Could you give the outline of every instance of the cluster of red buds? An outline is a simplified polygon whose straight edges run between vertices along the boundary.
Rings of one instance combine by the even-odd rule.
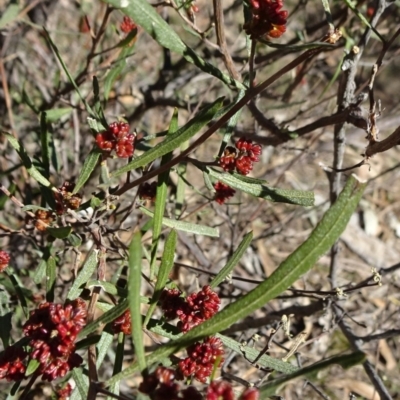
[[[221,205],[228,199],[232,197],[235,193],[235,190],[229,186],[219,181],[214,184],[215,193],[214,200]]]
[[[120,316],[114,320],[111,327],[113,332],[116,334],[123,333],[130,336],[132,327],[131,322],[131,314],[129,310],[127,310]]]
[[[192,2],[186,2],[185,9],[187,16],[190,20],[190,21],[195,22],[195,13],[197,13],[199,12],[199,8],[195,3],[195,1],[190,1]]]
[[[37,372],[42,375],[42,380],[52,381],[57,378],[63,377],[72,369],[80,365],[83,360],[75,351],[75,341],[79,332],[86,324],[87,311],[85,302],[79,298],[65,305],[46,302],[40,305],[38,309],[31,312],[29,318],[23,327],[24,334],[29,340],[27,349],[13,345],[8,347],[0,358],[0,377],[9,380],[20,380],[24,378],[26,369],[25,359],[38,361],[38,367]]]
[[[228,382],[224,381],[214,381],[207,387],[207,400],[234,400],[235,398],[234,393],[232,387]],[[256,388],[248,388],[244,390],[244,391],[238,399],[239,400],[259,400],[259,390]]]
[[[72,193],[75,186],[73,182],[65,181],[62,186],[58,188],[58,192],[55,193],[56,211],[58,215],[62,215],[65,211],[65,210],[70,209],[74,210],[78,209],[81,203],[82,199],[81,195]]]
[[[64,387],[60,388],[57,392],[57,400],[68,400],[72,392],[72,387],[68,382]]]
[[[130,128],[129,124],[121,122],[112,122],[106,131],[100,132],[96,135],[96,142],[98,147],[104,152],[109,154],[114,150],[119,158],[127,158],[132,156],[134,152],[135,148],[135,143],[136,135],[129,133]]]
[[[146,200],[155,201],[156,197],[157,185],[157,181],[150,182],[152,183],[147,182],[143,183],[140,187],[139,192],[139,197],[144,200]]]
[[[137,25],[133,22],[131,18],[127,16],[125,16],[124,15],[123,20],[120,25],[120,30],[125,33],[127,34],[136,29],[137,29]]]
[[[279,38],[286,31],[286,27],[288,12],[285,10],[281,10],[283,6],[283,0],[249,0],[251,15],[250,20],[244,24],[244,29],[246,32],[252,39],[267,38]]]
[[[148,395],[153,400],[176,400],[180,399],[185,400],[201,400],[204,398],[195,387],[189,386],[182,390],[175,381],[176,377],[175,370],[159,366],[152,374],[146,375],[139,387],[139,391]]]
[[[164,312],[164,316],[168,319],[172,319],[179,318],[180,322],[178,324],[179,329],[183,332],[186,332],[208,319],[218,312],[220,304],[220,300],[217,293],[213,292],[210,286],[204,286],[200,292],[189,295],[185,298],[181,297],[182,293],[179,289],[167,289],[163,291],[160,297],[160,301],[161,307]]]
[[[211,374],[215,366],[218,367],[222,364],[224,352],[222,343],[220,339],[215,337],[204,338],[203,343],[197,342],[190,346],[186,349],[188,357],[178,362],[179,370],[184,377],[193,377],[204,384]]]
[[[2,250],[0,250],[0,273],[4,271],[8,266],[10,259],[10,255],[6,252]]]
[[[225,171],[230,172],[235,170],[240,174],[245,175],[249,174],[253,167],[253,163],[260,160],[259,156],[260,156],[262,152],[262,147],[258,144],[253,144],[251,140],[242,137],[235,143],[235,147],[229,146],[226,147],[223,154],[219,160],[219,164]]]

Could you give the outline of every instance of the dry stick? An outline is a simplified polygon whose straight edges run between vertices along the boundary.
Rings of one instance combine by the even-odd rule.
[[[393,400],[390,394],[387,390],[381,379],[377,373],[375,367],[370,361],[366,360],[363,364],[364,369],[374,387],[379,395],[381,400]],[[338,324],[343,333],[344,334],[354,350],[358,351],[362,351],[361,347],[362,345],[362,340],[358,338],[353,334],[351,329],[344,320],[343,316],[345,316],[335,304],[333,304],[333,310],[338,320]]]
[[[227,47],[225,34],[224,17],[222,5],[222,0],[213,0],[214,14],[215,27],[218,45],[222,54],[224,63],[229,73],[235,80],[240,81],[241,79],[240,75],[236,69],[234,65],[233,61]]]
[[[325,48],[317,48],[308,50],[267,79],[259,85],[249,90],[244,97],[240,100],[225,114],[209,128],[183,152],[169,162],[150,172],[138,179],[128,184],[123,185],[120,189],[116,191],[115,195],[121,195],[132,188],[160,174],[176,165],[203,143],[214,133],[229,121],[230,118],[234,115],[252,99],[263,91],[279,78],[312,56],[317,52]],[[330,35],[326,35],[325,40],[323,41],[333,44],[339,39],[340,36],[337,32],[334,38]]]

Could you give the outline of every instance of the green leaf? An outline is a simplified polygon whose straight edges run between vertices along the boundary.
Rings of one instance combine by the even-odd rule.
[[[46,262],[47,262],[46,275],[46,301],[51,302],[55,301],[54,300],[55,281],[56,279],[56,261],[54,257],[53,256],[49,256],[49,257]]]
[[[43,29],[46,35],[46,37],[49,42],[50,46],[55,54],[70,82],[84,105],[86,110],[90,116],[96,118],[97,116],[93,111],[81,93],[79,88],[71,74],[59,52],[58,48],[52,40],[48,31],[43,26]]]
[[[153,222],[153,228],[151,252],[150,271],[150,279],[153,280],[155,275],[155,267],[158,245],[162,228],[162,223],[167,200],[167,188],[170,172],[170,168],[168,170],[159,175],[158,179],[155,206]],[[175,109],[169,127],[168,135],[174,134],[178,129],[178,109]],[[161,160],[161,165],[168,163],[172,158],[172,152],[171,152],[164,155]]]
[[[13,313],[10,308],[10,294],[6,291],[0,291],[0,337],[2,341],[4,350],[9,344],[10,338],[10,334],[12,327],[11,321]]]
[[[228,262],[214,278],[210,283],[210,287],[214,289],[216,287],[230,274],[233,269],[237,264],[251,243],[253,236],[252,232],[248,232],[245,236],[239,246],[233,254]]]
[[[5,136],[9,142],[19,155],[23,164],[27,170],[27,171],[32,177],[36,181],[46,187],[53,188],[52,184],[41,174],[33,164],[32,161],[26,152],[21,142],[19,141],[13,136],[3,131],[1,131]]]
[[[106,126],[105,126],[98,120],[97,119],[88,117],[87,120],[89,126],[94,132],[98,133],[103,131],[107,129]]]
[[[191,120],[184,126],[178,130],[173,134],[167,136],[165,140],[136,158],[125,166],[118,169],[111,174],[111,177],[117,177],[125,173],[143,166],[166,154],[171,152],[177,148],[183,143],[189,139],[202,129],[207,124],[211,121],[222,105],[222,98],[216,100],[213,104],[204,108]]]
[[[109,94],[115,81],[121,74],[127,65],[126,60],[134,51],[134,46],[127,46],[120,52],[119,59],[115,61],[114,65],[108,72],[105,78],[103,86],[105,100],[107,101],[109,97]],[[130,41],[133,39],[131,34],[129,36],[131,37]],[[136,32],[137,34],[137,29]]]
[[[78,247],[82,244],[82,240],[80,236],[76,234],[72,233],[71,234],[68,238],[69,243],[74,247]]]
[[[165,286],[169,276],[171,270],[174,264],[174,259],[175,251],[177,240],[177,234],[175,230],[172,230],[167,239],[165,245],[160,268],[158,274],[153,296],[150,302],[150,306],[147,312],[144,324],[145,328],[149,321],[155,309],[160,296]]]
[[[7,9],[4,11],[0,20],[0,29],[3,29],[7,25],[15,21],[19,13],[19,5],[17,4],[13,4],[13,3],[8,5]]]
[[[145,357],[144,345],[143,340],[142,322],[141,307],[140,294],[142,275],[141,277],[142,265],[142,249],[141,236],[140,232],[135,232],[129,248],[129,274],[128,287],[129,289],[128,298],[131,315],[132,327],[132,337],[135,349],[136,356],[140,371],[143,375],[147,368]]]
[[[47,115],[44,111],[40,115],[40,135],[41,147],[42,163],[45,174],[47,179],[50,175],[50,156],[51,152],[49,142],[50,144],[50,134],[47,127]]]
[[[237,321],[249,315],[266,304],[288,288],[305,273],[315,265],[319,258],[329,250],[344,230],[360,199],[364,190],[365,186],[352,176],[348,180],[345,187],[337,200],[325,214],[308,239],[301,245],[284,261],[280,265],[271,276],[251,291],[200,325],[195,327],[178,340],[167,344],[159,348],[147,357],[147,363],[151,364],[178,351],[195,341],[222,331]],[[107,385],[111,384],[130,374],[137,369],[137,364],[133,364],[118,375],[108,380]]]
[[[252,361],[256,359],[259,355],[259,351],[253,347],[245,346],[231,338],[220,334],[215,334],[222,341],[225,346],[234,351],[238,354],[245,356],[247,360]],[[299,370],[291,364],[269,356],[267,355],[262,355],[257,361],[257,365],[261,367],[271,369],[275,371],[282,372],[287,374]]]
[[[28,364],[27,367],[25,375],[28,376],[29,376],[35,372],[38,368],[41,365],[39,361],[35,359],[30,359]]]
[[[94,147],[89,154],[87,158],[86,158],[79,176],[76,182],[73,192],[73,194],[78,193],[78,192],[84,185],[87,181],[97,165],[101,152],[97,147]]]
[[[66,227],[61,227],[55,228],[49,227],[46,229],[46,233],[47,232],[54,237],[59,239],[63,239],[68,238],[72,231],[72,227],[70,226],[64,226]]]
[[[304,206],[310,206],[314,205],[314,193],[309,191],[290,190],[274,188],[267,186],[264,184],[260,183],[260,180],[242,176],[243,175],[235,174],[221,173],[211,168],[207,168],[207,170],[212,177],[228,185],[233,188],[263,199],[274,202],[279,202]]]
[[[162,221],[163,225],[177,230],[204,236],[219,237],[219,231],[217,228],[213,228],[205,225],[201,225],[190,223],[184,221],[174,220],[167,218],[163,218]],[[153,218],[154,214],[150,211],[144,207],[140,207],[140,210],[145,214]]]
[[[63,117],[68,115],[72,113],[73,109],[72,107],[63,107],[61,108],[60,108],[49,110],[46,111],[47,121],[50,122],[56,122],[62,118]]]
[[[83,374],[82,368],[74,368],[72,371],[72,376],[76,384],[76,389],[75,387],[74,391],[71,396],[70,400],[86,399],[87,397],[88,392],[89,388],[89,381],[87,377]]]
[[[100,341],[98,343],[96,347],[97,349],[97,354],[96,367],[99,371],[101,367],[108,350],[113,342],[114,336],[114,334],[109,332],[103,331],[101,335]]]
[[[365,354],[361,352],[355,352],[350,354],[346,355],[335,356],[325,360],[315,363],[311,365],[298,370],[290,374],[273,380],[264,385],[260,389],[260,398],[266,398],[267,396],[274,395],[281,385],[293,379],[303,375],[307,375],[317,373],[322,370],[334,364],[338,364],[347,368],[348,367],[362,363],[365,359]]]
[[[102,0],[116,8],[121,8],[122,12],[131,18],[139,25],[162,46],[182,56],[188,61],[192,63],[205,72],[219,79],[226,84],[235,86],[237,88],[245,88],[242,84],[225,74],[219,69],[207,62],[199,56],[189,47],[183,42],[179,36],[164,19],[160,16],[152,5],[146,1],[140,0],[132,0],[128,1],[122,0]]]
[[[68,293],[67,298],[69,300],[73,300],[79,297],[82,290],[80,287],[87,283],[94,272],[98,263],[98,250],[93,250],[86,260],[83,266]]]
[[[25,289],[20,282],[17,276],[17,275],[9,273],[8,276],[14,288],[18,298],[21,304],[21,306],[26,317],[28,317],[28,308],[26,300],[23,289]]]

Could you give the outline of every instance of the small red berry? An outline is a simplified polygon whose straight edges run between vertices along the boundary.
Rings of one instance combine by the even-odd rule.
[[[235,194],[235,190],[229,186],[219,181],[214,184],[215,194],[214,200],[218,203],[222,205],[224,202]]]
[[[234,394],[233,390],[231,386],[228,382],[224,381],[212,381],[207,389],[207,393],[206,400],[234,400]]]
[[[0,250],[0,272],[3,272],[7,267],[9,263],[10,259],[10,255],[6,252],[2,250]]]

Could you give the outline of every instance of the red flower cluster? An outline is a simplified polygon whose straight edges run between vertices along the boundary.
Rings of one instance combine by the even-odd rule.
[[[132,19],[127,16],[124,16],[123,18],[123,22],[121,22],[120,27],[121,31],[127,34],[137,28],[137,26],[132,20]]]
[[[6,252],[2,250],[0,250],[0,272],[3,272],[7,267],[9,263],[10,259],[10,255]]]
[[[54,215],[52,211],[41,210],[37,210],[35,213],[34,225],[36,229],[42,232],[46,231],[47,227],[51,224],[54,219]]]
[[[122,332],[123,333],[130,336],[132,327],[131,324],[131,315],[129,310],[127,310],[120,316],[114,320],[112,324],[112,328],[113,332],[117,334]]]
[[[70,209],[74,210],[78,209],[81,203],[82,199],[81,195],[72,193],[75,186],[73,182],[65,181],[62,186],[58,189],[58,193],[54,193],[55,195],[56,207],[56,211],[58,215],[62,215],[66,209]]]
[[[231,386],[228,382],[224,381],[212,381],[207,390],[207,395],[206,400],[234,400],[234,394],[233,390]],[[259,396],[259,391],[255,388],[248,388],[242,393],[238,400],[258,400]]]
[[[43,380],[51,381],[59,377],[63,377],[72,369],[80,365],[83,361],[81,357],[75,353],[75,341],[78,334],[85,325],[87,313],[85,302],[81,299],[77,299],[64,306],[60,304],[50,303],[41,304],[38,309],[31,312],[28,320],[23,327],[24,334],[29,340],[29,345],[30,349],[29,353],[23,349],[14,345],[7,348],[0,360],[0,378],[4,377],[8,380],[19,380],[23,378],[25,373],[26,367],[23,361],[28,355],[30,359],[36,359],[39,363],[38,371],[42,376]]]
[[[265,38],[269,37],[272,38],[278,38],[286,31],[286,27],[288,12],[280,9],[283,7],[283,0],[249,0],[251,12],[251,19],[245,23],[244,28],[247,34],[251,36],[252,39]]]
[[[253,163],[259,161],[262,150],[261,146],[257,144],[253,144],[251,140],[242,137],[236,142],[235,147],[229,146],[225,147],[224,153],[219,160],[219,165],[226,171],[231,172],[235,170],[240,174],[245,175],[249,174],[253,167]]]
[[[235,194],[235,190],[229,186],[219,181],[214,184],[214,188],[216,192],[215,195],[214,200],[218,203],[222,205],[224,202]]]
[[[179,385],[175,382],[176,376],[174,370],[160,366],[151,374],[145,377],[139,387],[139,391],[148,395],[153,400],[203,400],[202,396],[194,386],[190,386],[183,390],[180,390]]]
[[[72,392],[72,388],[70,384],[68,382],[65,386],[57,391],[57,400],[68,400]]]
[[[186,298],[181,297],[182,292],[177,289],[168,289],[164,290],[160,297],[161,308],[163,309],[165,317],[168,319],[180,318],[178,325],[182,332],[186,332],[208,319],[218,312],[220,304],[220,300],[217,294],[211,290],[210,286],[204,286],[200,292],[194,293]]]
[[[202,344],[197,342],[187,348],[188,357],[180,361],[178,365],[180,371],[184,377],[194,376],[198,380],[203,383],[205,383],[207,379],[211,374],[215,364],[219,363],[215,366],[219,367],[222,364],[224,352],[221,340],[215,337],[205,338]]]
[[[100,149],[107,153],[111,153],[111,151],[115,150],[118,157],[121,158],[127,158],[132,156],[134,152],[135,148],[135,141],[136,135],[129,133],[129,124],[121,122],[115,122],[110,124],[107,130],[99,133],[96,136],[96,143]]]

